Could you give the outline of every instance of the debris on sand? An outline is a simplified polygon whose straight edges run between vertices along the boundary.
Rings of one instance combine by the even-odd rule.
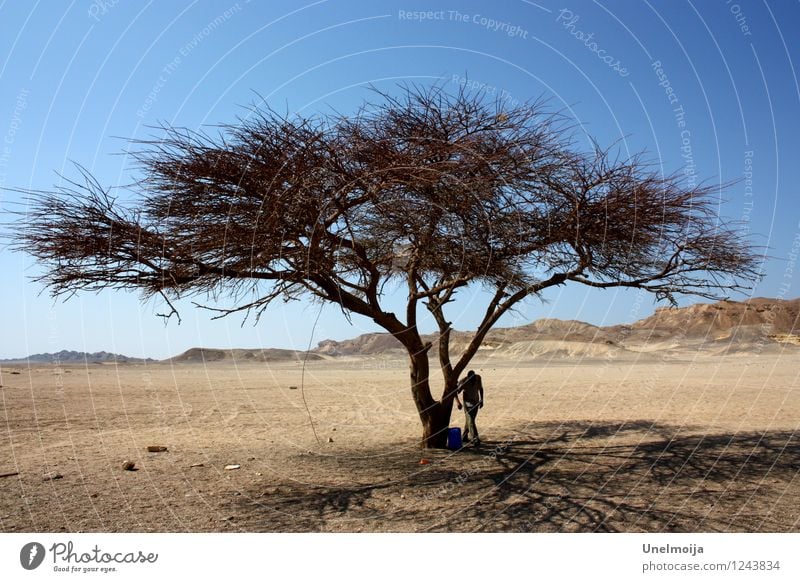
[[[297,390],[298,388],[298,386],[294,386],[294,385],[292,386],[288,386],[289,390]]]
[[[122,469],[126,471],[132,471],[136,470],[135,466],[135,462],[129,460],[125,460],[122,465]]]
[[[9,473],[4,473],[0,474],[0,478],[9,477],[11,477],[19,475],[19,472],[7,472]]]
[[[165,446],[152,445],[147,447],[147,451],[152,453],[165,452],[169,449]]]
[[[190,465],[190,468],[200,467],[204,467],[204,463],[200,463],[202,462],[198,463],[194,463]]]
[[[421,465],[425,465],[430,464],[430,461],[427,459],[424,458],[420,460],[419,464]]]
[[[236,470],[241,468],[241,465],[237,464],[229,464],[224,467],[224,470]]]
[[[52,481],[56,480],[64,478],[63,477],[63,475],[57,472],[50,472],[43,475],[43,481]]]

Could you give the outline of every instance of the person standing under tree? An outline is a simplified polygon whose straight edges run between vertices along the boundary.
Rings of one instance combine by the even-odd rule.
[[[463,407],[465,411],[465,427],[462,432],[462,440],[464,443],[469,442],[471,437],[475,447],[480,446],[480,441],[478,431],[475,423],[475,419],[479,409],[483,407],[483,389],[481,377],[470,370],[465,378],[460,381],[457,388],[455,397],[458,409],[462,410],[462,403],[459,397],[459,393],[463,392]]]

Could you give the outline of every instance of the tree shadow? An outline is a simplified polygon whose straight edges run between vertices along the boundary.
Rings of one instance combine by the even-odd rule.
[[[502,440],[484,443],[480,449],[429,453],[431,465],[418,465],[423,452],[409,446],[393,450],[371,450],[368,454],[331,457],[308,457],[302,461],[319,476],[315,484],[285,483],[278,487],[248,490],[237,507],[240,529],[252,531],[362,531],[651,532],[800,531],[797,500],[800,495],[800,437],[789,431],[706,434],[699,430],[640,421],[620,423],[532,423],[518,428]]]

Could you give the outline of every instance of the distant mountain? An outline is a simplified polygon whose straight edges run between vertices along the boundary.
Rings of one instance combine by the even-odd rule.
[[[56,353],[44,353],[31,355],[26,358],[0,360],[1,363],[81,363],[110,363],[108,362],[123,363],[155,362],[151,359],[134,358],[123,355],[110,353],[103,351],[91,353],[67,350],[63,350]]]
[[[779,335],[800,335],[800,299],[788,300],[781,300],[762,298],[755,298],[744,302],[726,301],[709,304],[697,304],[679,309],[663,308],[657,309],[653,315],[630,325],[622,325],[606,328],[609,332],[629,341],[645,339],[672,339],[743,340],[776,339]]]
[[[786,300],[756,298],[744,302],[726,301],[709,304],[697,304],[682,308],[660,308],[651,316],[631,324],[600,327],[579,321],[551,319],[541,319],[523,326],[493,329],[488,334],[479,352],[484,357],[510,358],[517,360],[528,358],[600,358],[637,357],[649,353],[685,354],[775,353],[791,350],[800,350],[800,299]],[[238,363],[299,362],[345,357],[392,358],[406,356],[401,343],[388,333],[369,333],[344,341],[324,340],[311,352],[270,348],[238,349],[193,348],[162,363]],[[57,353],[37,354],[18,360],[0,360],[0,363],[119,363],[156,362],[107,352],[89,353],[65,350]],[[451,354],[459,354],[471,339],[473,333],[454,330],[451,334]],[[437,350],[437,334],[422,336],[433,345],[432,352]]]
[[[250,363],[277,362],[294,361],[301,362],[306,359],[310,361],[324,359],[321,355],[313,353],[307,355],[303,352],[293,350],[260,348],[252,349],[228,349],[192,348],[181,354],[164,361],[172,363],[215,363],[219,362],[242,363]]]
[[[800,299],[782,300],[763,298],[755,298],[744,302],[725,301],[709,304],[697,304],[680,309],[660,308],[651,316],[629,325],[618,325],[606,329],[621,345],[641,351],[698,351],[718,354],[779,352],[800,345]]]
[[[503,355],[515,358],[530,357],[612,357],[662,351],[718,354],[747,351],[755,352],[778,351],[800,345],[800,299],[788,300],[757,298],[742,302],[725,301],[709,304],[698,304],[682,308],[660,308],[651,316],[631,324],[600,327],[578,321],[566,321],[555,319],[541,319],[525,326],[492,329],[488,334],[480,351],[485,355]],[[384,356],[405,354],[403,346],[391,335],[383,333],[370,333],[345,341],[324,340],[312,351],[330,356]],[[451,336],[451,353],[456,353],[465,348],[472,335],[468,332],[452,331]],[[437,335],[423,336],[424,341],[431,341],[435,353]]]

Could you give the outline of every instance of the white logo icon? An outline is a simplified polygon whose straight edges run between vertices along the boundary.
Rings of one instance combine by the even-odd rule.
[[[24,545],[20,553],[20,562],[23,568],[27,570],[34,570],[42,563],[45,557],[45,549],[43,545],[37,542],[31,542]]]

